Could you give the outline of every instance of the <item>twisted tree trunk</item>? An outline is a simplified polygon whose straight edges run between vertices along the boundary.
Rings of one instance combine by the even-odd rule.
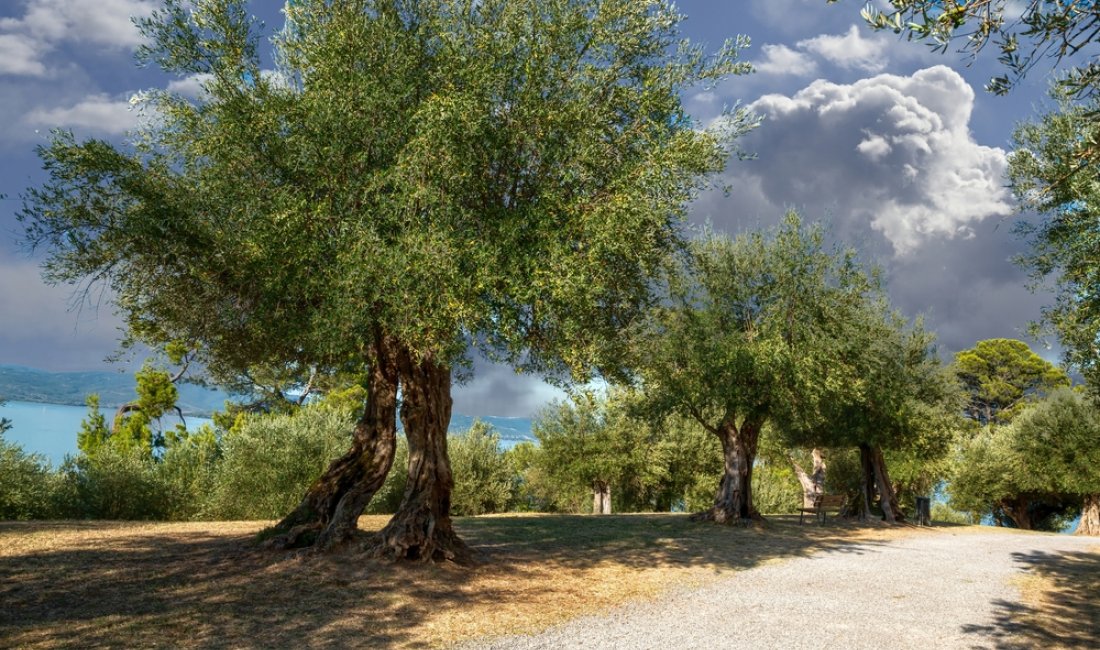
[[[693,515],[693,519],[712,521],[726,524],[743,523],[753,519],[761,519],[759,512],[755,509],[752,499],[752,470],[762,423],[754,420],[744,420],[740,429],[732,422],[725,422],[713,431],[719,438],[723,446],[724,470],[713,505],[710,509]]]
[[[373,346],[368,388],[367,404],[355,427],[351,450],[333,462],[322,476],[314,482],[298,506],[275,526],[268,544],[277,548],[291,548],[313,546],[320,550],[327,550],[347,541],[355,535],[358,519],[373,496],[383,484],[392,464],[395,450],[398,373],[396,344],[380,335]]]
[[[857,515],[860,520],[867,520],[870,515],[870,508],[876,497],[883,512],[883,519],[889,523],[904,521],[905,517],[898,504],[895,490],[890,479],[881,447],[877,445],[859,444],[861,467],[860,497],[856,502]]]
[[[1100,494],[1091,494],[1084,497],[1080,521],[1076,530],[1075,534],[1079,535],[1100,536]]]
[[[437,363],[432,356],[415,360],[408,353],[400,356],[400,374],[403,388],[400,416],[409,445],[408,479],[402,502],[390,522],[368,544],[367,549],[373,556],[420,561],[451,561],[462,565],[472,561],[469,549],[453,530],[450,512],[453,481],[447,450],[447,430],[451,415],[451,372],[448,366]]]

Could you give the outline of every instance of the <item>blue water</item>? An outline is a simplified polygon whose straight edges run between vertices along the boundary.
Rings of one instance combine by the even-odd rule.
[[[8,441],[18,443],[26,452],[41,454],[48,458],[55,467],[62,463],[66,454],[76,455],[77,451],[76,440],[81,422],[87,415],[87,407],[12,401],[0,406],[0,417],[11,420],[13,426],[4,436]],[[533,440],[530,420],[525,418],[506,418],[489,416],[482,418],[496,429],[501,439],[501,448],[508,449],[525,440]],[[457,433],[467,430],[472,424],[474,418],[456,413],[452,418],[450,430]],[[211,419],[188,416],[185,421],[189,430],[194,430],[203,424],[211,423]],[[176,424],[175,417],[164,417],[165,426],[170,427]],[[113,409],[100,409],[109,421],[113,414]]]
[[[66,454],[76,455],[77,451],[76,438],[82,421],[87,415],[87,407],[39,403],[19,402],[12,401],[0,406],[0,417],[10,419],[13,427],[3,435],[6,440],[21,445],[26,452],[41,454],[48,458],[55,467],[62,463]],[[186,417],[186,423],[189,431],[212,421],[206,418]],[[176,419],[167,417],[163,421],[167,427],[174,426]],[[112,409],[102,409],[101,413],[109,420],[113,414]]]

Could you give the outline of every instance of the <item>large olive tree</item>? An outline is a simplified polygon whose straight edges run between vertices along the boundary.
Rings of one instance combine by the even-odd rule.
[[[408,483],[399,511],[369,546],[376,554],[411,559],[463,559],[467,552],[449,522],[452,479],[446,447],[453,368],[465,362],[471,346],[524,370],[583,376],[617,356],[620,332],[652,303],[652,278],[661,260],[680,243],[679,227],[688,199],[728,160],[732,139],[754,123],[744,112],[733,111],[713,129],[702,129],[681,108],[681,92],[750,69],[736,59],[745,39],[729,42],[713,56],[678,37],[679,13],[666,0],[296,0],[285,5],[286,25],[272,40],[273,70],[261,68],[263,42],[244,0],[170,0],[141,26],[149,41],[142,56],[172,73],[198,76],[205,92],[197,101],[159,90],[145,95],[146,123],[127,148],[59,133],[41,152],[50,179],[27,195],[23,217],[31,243],[47,248],[46,277],[57,282],[105,281],[135,336],[150,341],[184,340],[198,349],[211,373],[230,376],[253,367],[337,367],[354,361],[369,367],[369,396],[347,454],[334,462],[276,529],[276,543],[327,547],[350,539],[359,515],[381,485],[392,464],[398,409],[409,444]]]

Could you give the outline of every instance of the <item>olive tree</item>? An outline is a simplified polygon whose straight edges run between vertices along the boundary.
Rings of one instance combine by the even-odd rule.
[[[694,420],[721,442],[724,470],[711,508],[697,515],[703,519],[729,524],[759,517],[752,498],[752,476],[760,435],[766,421],[792,421],[799,410],[806,409],[828,388],[816,381],[822,374],[824,342],[831,337],[838,319],[865,300],[876,283],[854,260],[850,253],[827,250],[820,228],[807,228],[793,212],[774,233],[749,233],[734,239],[708,232],[692,244],[691,256],[669,274],[669,298],[636,333],[638,379],[656,412],[675,413]]]
[[[734,109],[712,129],[703,129],[682,109],[681,93],[750,70],[736,58],[746,39],[733,40],[712,55],[679,37],[681,16],[667,0],[296,0],[285,5],[286,25],[271,41],[274,70],[264,69],[261,33],[244,0],[168,0],[140,26],[148,40],[140,56],[170,73],[198,76],[204,89],[198,100],[153,90],[140,103],[148,118],[126,147],[60,133],[40,151],[49,179],[28,193],[22,215],[30,243],[48,249],[44,276],[54,282],[102,281],[110,287],[134,337],[150,342],[184,341],[215,376],[238,376],[252,368],[367,366],[368,397],[347,453],[332,464],[276,528],[273,544],[328,547],[353,539],[357,518],[383,483],[393,461],[398,410],[409,445],[408,477],[402,503],[390,523],[367,544],[371,553],[398,558],[464,560],[468,552],[450,524],[451,473],[446,446],[453,369],[468,362],[471,347],[522,370],[582,378],[618,356],[621,332],[653,302],[652,277],[669,251],[677,248],[686,204],[731,155],[734,138],[755,123],[750,114]]]

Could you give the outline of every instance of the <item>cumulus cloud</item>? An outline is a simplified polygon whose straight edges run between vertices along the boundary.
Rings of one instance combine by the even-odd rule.
[[[23,34],[13,33],[0,33],[0,74],[38,76],[46,76],[47,68],[40,59],[40,45],[33,39]]]
[[[38,108],[31,111],[24,117],[24,122],[30,126],[46,128],[61,128],[78,129],[108,135],[118,135],[134,128],[139,120],[140,112],[134,109],[130,101],[114,99],[102,94],[96,94],[88,97],[68,107],[48,108]]]
[[[797,42],[797,48],[816,55],[840,67],[863,70],[870,72],[878,72],[885,69],[887,44],[882,38],[864,38],[856,25],[851,25],[846,33],[838,35],[821,35]]]
[[[167,87],[167,91],[193,99],[199,99],[204,93],[204,84],[211,80],[213,76],[208,73],[197,73],[169,82]]]
[[[39,76],[46,76],[49,72],[46,57],[59,45],[67,42],[88,44],[107,49],[132,49],[141,43],[142,37],[133,23],[133,18],[149,16],[156,5],[152,0],[104,0],[77,2],[70,0],[28,0],[23,16],[0,19],[0,74]]]
[[[767,74],[802,76],[814,74],[817,70],[817,63],[805,53],[790,48],[785,45],[767,44],[762,47],[763,58],[753,63],[755,69],[759,72]]]
[[[758,152],[760,160],[734,167],[730,185],[760,212],[778,212],[785,205],[832,205],[842,229],[857,231],[868,225],[888,240],[897,255],[909,254],[931,239],[971,236],[973,225],[990,217],[1009,214],[1013,211],[1003,181],[1006,162],[1004,150],[975,143],[968,126],[974,99],[973,90],[955,71],[939,65],[905,76],[883,74],[846,85],[817,80],[791,96],[766,94],[748,107],[766,118],[763,126],[744,140],[745,149]]]

